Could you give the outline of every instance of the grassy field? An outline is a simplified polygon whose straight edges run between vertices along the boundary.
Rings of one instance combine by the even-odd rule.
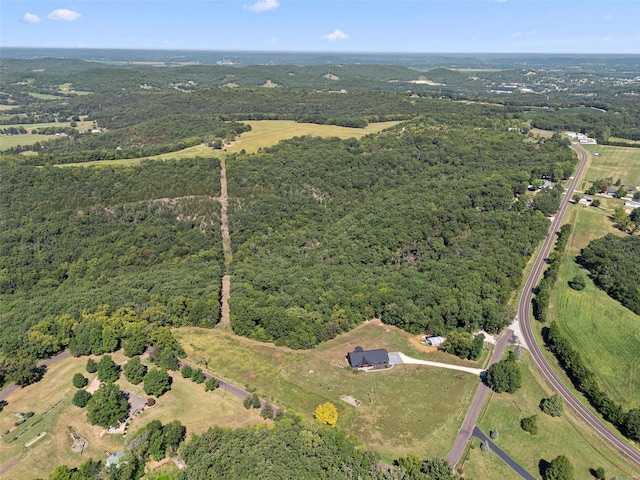
[[[610,137],[609,140],[611,142],[622,142],[630,144],[640,144],[640,141],[636,140],[624,139],[625,138],[615,137]]]
[[[22,134],[20,135],[0,135],[0,150],[3,150],[14,147],[18,145],[31,145],[37,142],[42,142],[50,140],[55,137],[52,135],[30,134]]]
[[[34,411],[35,415],[25,423],[8,434],[4,434],[0,442],[0,478],[24,478],[47,477],[58,464],[77,466],[89,458],[104,459],[104,451],[114,452],[121,449],[124,441],[122,435],[102,435],[102,428],[87,424],[85,413],[71,404],[71,398],[76,390],[70,382],[74,374],[80,372],[91,380],[94,376],[85,371],[87,357],[69,358],[51,366],[41,382],[14,392],[8,397],[8,405],[0,414],[0,431],[4,432],[12,427],[19,412]],[[239,399],[219,391],[205,392],[203,386],[184,379],[178,372],[171,372],[174,379],[171,391],[159,398],[155,406],[144,411],[132,420],[128,431],[134,431],[154,419],[159,419],[164,423],[178,419],[187,427],[187,436],[204,431],[212,425],[235,427],[252,425],[262,421],[257,410],[246,411]],[[69,450],[73,441],[66,431],[69,426],[89,442],[82,456]],[[125,389],[146,398],[141,387],[129,384],[122,376],[118,383]],[[45,436],[29,447],[25,447],[26,442],[38,436],[42,432],[47,432]],[[118,352],[112,355],[116,362],[125,362],[127,357]],[[42,414],[53,407],[47,415]]]
[[[607,213],[598,208],[573,206],[569,209],[566,221],[575,225],[559,270],[559,281],[552,293],[549,313],[551,318],[558,321],[564,333],[598,376],[604,389],[618,402],[626,408],[636,407],[640,401],[640,317],[610,297],[603,291],[594,285],[587,272],[576,264],[575,257],[590,241],[611,232],[618,235],[625,235],[613,227]],[[587,287],[581,291],[575,291],[568,286],[567,282],[577,274],[585,276]]]
[[[475,480],[488,479],[513,480],[521,480],[521,477],[493,452],[483,452],[480,448],[480,441],[475,438],[471,440],[469,449],[462,466],[458,466],[457,470],[466,478]]]
[[[474,376],[450,370],[416,366],[397,366],[387,371],[355,374],[336,365],[346,366],[346,354],[359,344],[364,348],[386,348],[390,351],[401,351],[413,357],[435,359],[433,354],[418,351],[410,342],[412,336],[394,327],[382,325],[379,321],[370,321],[310,351],[295,351],[234,336],[219,330],[181,329],[175,332],[192,361],[208,364],[212,372],[250,390],[256,389],[257,393],[277,405],[311,417],[316,406],[329,400],[337,406],[339,414],[338,425],[357,437],[366,448],[377,451],[387,461],[409,453],[424,457],[444,456],[452,444],[478,384],[478,379]],[[341,396],[352,396],[362,403],[357,409],[341,400]]]
[[[619,178],[624,186],[635,186],[640,184],[640,149],[628,147],[618,147],[599,145],[584,145],[585,149],[592,153],[599,153],[600,155],[593,158],[592,162],[586,173],[585,179],[591,181],[598,179],[607,178],[611,177],[615,183]]]
[[[591,479],[590,469],[605,468],[608,479],[617,476],[619,480],[632,478],[633,468],[604,445],[600,439],[567,412],[561,417],[554,418],[542,413],[539,408],[539,403],[542,398],[549,396],[551,392],[543,389],[528,354],[524,354],[522,363],[523,369],[523,387],[513,395],[490,393],[488,403],[479,421],[479,425],[486,434],[493,429],[499,429],[499,438],[494,442],[535,477],[539,477],[540,460],[550,461],[561,454],[567,455],[573,465],[576,479]],[[539,434],[533,436],[521,429],[519,419],[538,413]],[[497,476],[489,477],[482,476],[484,466],[470,461],[465,470],[465,474],[471,478],[502,478]],[[474,451],[471,458],[476,456]]]

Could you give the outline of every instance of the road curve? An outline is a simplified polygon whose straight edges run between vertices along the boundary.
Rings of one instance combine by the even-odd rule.
[[[587,158],[587,153],[579,144],[573,144],[573,148],[577,151],[580,157],[580,163],[561,201],[560,206],[552,221],[551,227],[524,286],[518,307],[518,317],[522,331],[534,362],[537,367],[551,386],[561,395],[568,406],[608,443],[633,462],[640,466],[640,452],[622,438],[581,402],[563,382],[548,363],[533,334],[531,315],[531,306],[533,291],[539,280],[545,265],[545,260],[548,256],[554,243],[555,235],[559,228],[571,197],[586,164]]]

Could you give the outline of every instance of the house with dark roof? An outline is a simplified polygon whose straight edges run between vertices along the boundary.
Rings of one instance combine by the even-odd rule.
[[[356,368],[375,367],[379,368],[384,367],[389,367],[389,357],[386,349],[368,350],[364,350],[358,346],[354,351],[347,354],[348,360],[351,367]]]

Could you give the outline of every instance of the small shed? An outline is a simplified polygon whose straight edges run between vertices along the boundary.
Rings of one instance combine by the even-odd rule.
[[[364,350],[359,346],[352,352],[348,353],[347,357],[350,365],[355,368],[374,367],[389,367],[389,357],[386,349]]]
[[[434,346],[438,346],[444,343],[445,339],[444,337],[438,336],[434,336],[430,337],[427,337],[426,340],[429,345]]]

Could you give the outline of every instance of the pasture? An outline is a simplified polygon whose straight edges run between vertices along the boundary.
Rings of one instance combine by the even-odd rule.
[[[114,452],[122,449],[124,440],[123,435],[104,435],[102,428],[87,423],[85,412],[71,404],[71,399],[76,390],[71,381],[74,374],[80,372],[91,381],[96,374],[88,374],[85,369],[87,357],[66,359],[50,366],[42,381],[28,387],[14,391],[8,398],[8,404],[0,414],[0,431],[5,432],[13,426],[19,412],[33,411],[35,415],[0,440],[0,478],[46,478],[58,464],[65,464],[72,467],[78,466],[89,458],[104,460],[104,451]],[[137,430],[155,418],[165,423],[178,419],[187,427],[187,438],[193,433],[201,433],[213,425],[232,427],[249,426],[263,421],[258,410],[247,411],[239,398],[219,390],[205,393],[204,385],[183,379],[179,372],[171,372],[173,379],[172,390],[159,398],[155,406],[145,410],[132,420],[129,427],[130,432]],[[79,435],[88,441],[88,446],[81,455],[71,452],[72,440],[66,429],[71,426]],[[142,385],[132,386],[122,375],[117,383],[126,390],[146,398]],[[29,447],[25,447],[26,442],[35,438],[42,432],[48,432],[45,436]],[[117,363],[125,362],[126,358],[120,351],[111,355]]]
[[[423,457],[444,456],[452,444],[479,382],[476,376],[455,371],[421,366],[401,365],[389,370],[370,373],[354,373],[346,368],[346,354],[359,345],[366,349],[386,348],[390,351],[400,351],[418,358],[435,359],[432,354],[419,352],[411,343],[411,335],[396,328],[374,320],[363,324],[353,330],[309,351],[296,351],[231,335],[220,330],[207,330],[192,328],[179,329],[175,333],[191,361],[206,364],[212,373],[250,390],[255,389],[260,396],[280,407],[301,413],[309,419],[318,404],[329,401],[335,404],[339,411],[338,426],[357,437],[364,447],[378,452],[386,462],[410,453]],[[339,398],[346,395],[354,397],[362,403],[359,407],[353,407]]]
[[[4,150],[10,148],[15,147],[19,145],[26,146],[35,144],[37,142],[42,142],[50,140],[57,137],[50,135],[32,134],[28,134],[14,135],[0,135],[0,150]]]
[[[625,187],[635,186],[640,184],[640,149],[629,147],[619,147],[600,145],[586,145],[583,147],[592,154],[599,153],[599,156],[594,156],[584,178],[589,181],[611,177],[615,183],[619,178]]]
[[[537,479],[540,475],[539,468],[541,459],[549,462],[561,454],[566,455],[573,464],[576,479],[591,479],[590,469],[605,468],[608,479],[616,476],[620,480],[630,480],[633,467],[604,445],[602,441],[567,411],[560,417],[551,417],[543,413],[539,408],[539,403],[542,398],[549,396],[552,392],[541,387],[542,382],[528,354],[522,356],[523,386],[513,394],[497,394],[490,391],[485,409],[480,418],[478,424],[487,435],[494,429],[499,429],[499,438],[494,442]],[[520,419],[534,414],[538,415],[539,434],[531,435],[520,428]],[[473,478],[489,478],[481,476],[483,465],[476,466],[475,460],[466,467],[464,472]],[[478,454],[474,452],[471,456],[472,461]]]
[[[574,226],[559,272],[559,280],[552,292],[549,311],[550,317],[558,321],[563,332],[598,377],[603,388],[618,402],[626,408],[636,408],[640,399],[640,318],[596,286],[588,276],[588,272],[576,264],[575,258],[590,241],[610,233],[623,236],[622,232],[613,228],[613,224],[604,210],[591,207],[571,206],[566,220]],[[568,281],[580,273],[586,280],[586,288],[581,291],[575,291],[568,286]]]

